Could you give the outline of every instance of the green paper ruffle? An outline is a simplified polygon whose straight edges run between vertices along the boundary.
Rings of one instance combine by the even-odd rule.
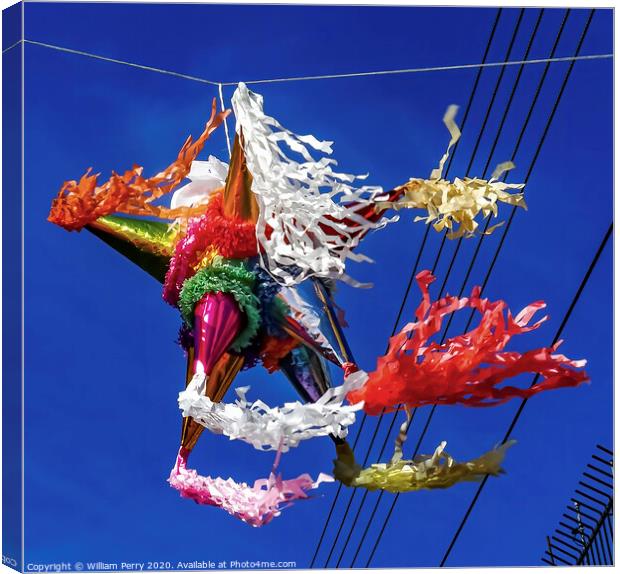
[[[253,292],[255,277],[253,273],[247,270],[243,262],[234,260],[227,260],[223,261],[215,261],[212,265],[202,268],[193,276],[184,281],[178,305],[185,322],[191,327],[194,322],[194,307],[206,293],[215,293],[220,292],[227,293],[233,296],[246,317],[246,326],[231,345],[232,350],[238,352],[250,344],[257,333],[261,322],[259,308],[259,301]]]

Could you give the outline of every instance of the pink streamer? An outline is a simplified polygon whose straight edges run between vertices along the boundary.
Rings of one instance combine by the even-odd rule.
[[[201,476],[194,470],[187,468],[188,450],[181,447],[174,467],[168,481],[184,498],[189,498],[200,504],[220,507],[231,515],[255,527],[259,527],[269,523],[273,518],[280,515],[283,509],[291,505],[294,500],[308,499],[307,491],[316,488],[323,482],[332,482],[333,478],[321,473],[315,482],[307,473],[290,480],[282,480],[281,476],[271,472],[269,478],[256,480],[252,487],[245,483],[237,483],[231,479],[214,478]]]

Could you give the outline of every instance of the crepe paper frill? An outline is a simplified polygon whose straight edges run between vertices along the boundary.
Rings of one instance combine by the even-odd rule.
[[[448,488],[460,482],[480,481],[486,475],[496,476],[504,472],[501,467],[506,451],[515,441],[510,441],[494,449],[471,461],[460,463],[456,461],[444,450],[447,443],[443,441],[436,449],[433,455],[420,455],[411,460],[399,459],[384,463],[374,464],[364,470],[356,464],[352,452],[346,443],[337,446],[338,457],[334,462],[334,477],[348,486],[363,488],[370,490],[384,490],[394,493],[401,493],[429,489]]]
[[[203,132],[195,142],[190,135],[183,145],[176,160],[163,171],[150,178],[144,178],[142,174],[143,167],[135,166],[121,175],[113,173],[109,180],[101,185],[97,185],[98,175],[91,175],[90,168],[79,182],[73,181],[65,182],[58,195],[53,201],[48,220],[68,230],[79,230],[100,217],[119,212],[133,215],[150,216],[166,219],[186,218],[204,212],[204,206],[189,207],[182,205],[174,209],[154,204],[155,201],[171,191],[187,176],[194,161],[210,135],[223,121],[230,112],[226,111],[216,113],[216,101],[214,98],[211,116]]]
[[[232,440],[237,439],[250,444],[259,450],[275,450],[286,453],[290,448],[298,446],[301,441],[321,436],[332,435],[339,438],[346,437],[349,426],[355,422],[355,412],[362,408],[361,404],[346,406],[342,404],[346,395],[356,383],[351,381],[339,387],[328,389],[326,393],[315,402],[302,404],[298,401],[286,403],[281,407],[270,407],[260,400],[251,403],[245,399],[249,386],[236,389],[238,400],[232,404],[213,401],[204,395],[205,377],[201,375],[195,375],[186,389],[179,394],[179,406],[184,417],[189,417],[216,434],[224,434]]]
[[[407,420],[401,425],[395,444],[393,455],[389,463],[376,463],[365,469],[357,464],[352,450],[346,442],[336,445],[337,458],[334,462],[334,477],[348,486],[365,488],[369,490],[384,490],[394,493],[400,493],[428,489],[448,488],[459,482],[472,481],[479,481],[486,475],[496,476],[504,472],[501,466],[506,450],[516,442],[508,441],[476,459],[463,463],[458,463],[444,450],[447,443],[443,441],[436,449],[433,455],[420,455],[411,460],[403,459],[403,445],[407,438],[407,432],[411,419],[410,412],[406,410]]]
[[[585,366],[586,360],[572,360],[555,352],[562,341],[549,348],[541,348],[524,353],[503,351],[512,337],[537,329],[547,319],[547,315],[533,325],[529,324],[535,313],[546,306],[542,301],[526,306],[514,319],[509,311],[503,316],[507,305],[503,300],[493,301],[480,298],[481,288],[476,286],[469,297],[460,298],[447,296],[431,304],[428,287],[436,278],[428,271],[422,271],[415,277],[424,297],[416,312],[417,322],[406,325],[398,334],[391,338],[388,352],[377,360],[377,369],[369,374],[357,375],[366,379],[362,386],[348,394],[348,399],[354,403],[364,400],[367,414],[377,414],[385,408],[392,409],[401,404],[411,407],[433,404],[461,404],[478,407],[500,404],[516,397],[527,398],[542,391],[564,387],[574,387],[589,379],[583,370],[573,370]],[[450,338],[442,344],[429,343],[429,339],[441,330],[444,317],[466,307],[479,312],[481,316],[479,325],[463,335]],[[510,386],[498,387],[504,380],[526,373],[537,373],[543,381],[528,388]]]
[[[220,292],[232,295],[245,315],[246,322],[244,327],[235,340],[231,347],[233,351],[238,351],[250,344],[252,340],[257,334],[260,324],[259,302],[252,290],[255,278],[253,273],[247,270],[243,262],[231,260],[224,260],[217,256],[208,266],[204,267],[184,282],[178,304],[183,318],[188,325],[193,325],[195,304],[208,292],[216,293]]]
[[[451,148],[459,140],[461,133],[454,120],[458,107],[453,105],[449,107],[444,117],[444,122],[452,136],[449,145],[437,168],[433,170],[429,179],[413,178],[407,183],[396,189],[403,192],[402,199],[394,202],[380,202],[378,206],[384,209],[418,208],[428,211],[427,217],[416,217],[414,221],[424,221],[428,224],[432,223],[436,231],[449,230],[448,238],[470,237],[474,235],[479,225],[476,219],[479,214],[484,218],[498,215],[498,202],[527,209],[522,193],[511,193],[507,190],[522,190],[525,184],[507,184],[498,180],[502,175],[516,166],[511,162],[505,162],[497,166],[490,180],[475,178],[457,178],[452,182],[443,179],[443,170]],[[489,227],[485,234],[489,234],[504,222]]]
[[[223,212],[222,193],[218,192],[212,194],[204,210],[204,214],[199,217],[190,219],[185,235],[177,242],[169,267],[164,285],[164,299],[173,306],[178,304],[180,294],[184,281],[193,276],[202,265],[216,255],[231,259],[242,259],[257,255],[257,247],[254,222],[225,216]]]
[[[366,207],[374,208],[377,200],[385,198],[383,188],[376,186],[353,187],[352,182],[366,177],[334,172],[337,161],[325,157],[314,161],[309,149],[330,155],[332,142],[320,141],[310,135],[298,136],[264,113],[262,96],[249,91],[245,84],[240,83],[232,98],[237,133],[243,136],[246,161],[253,178],[252,188],[260,207],[256,231],[263,266],[280,282],[287,285],[296,284],[311,276],[338,279],[360,286],[345,274],[345,261],[370,261],[367,257],[353,252],[365,232],[385,226],[387,220],[372,221],[359,214]],[[287,156],[283,147],[300,155],[303,161],[296,161]]]
[[[318,487],[321,483],[334,481],[331,477],[321,473],[315,482],[307,473],[293,479],[283,480],[281,476],[272,472],[268,478],[256,480],[253,486],[228,479],[207,477],[199,475],[196,470],[186,468],[188,451],[182,448],[168,480],[172,487],[178,491],[182,497],[191,499],[199,504],[215,506],[221,508],[231,515],[254,527],[259,527],[269,523],[273,518],[279,516],[283,509],[291,505],[293,501],[307,499],[307,492]]]

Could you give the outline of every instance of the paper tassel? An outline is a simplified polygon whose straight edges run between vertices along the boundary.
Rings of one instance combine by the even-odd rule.
[[[458,463],[444,451],[447,442],[443,441],[437,448],[432,456],[420,455],[411,460],[403,460],[403,445],[406,439],[411,418],[409,410],[406,410],[407,419],[401,426],[395,444],[393,455],[389,463],[376,463],[365,469],[355,463],[355,457],[349,445],[345,442],[336,446],[337,458],[334,462],[334,476],[347,486],[360,487],[370,490],[380,489],[395,493],[401,493],[425,489],[447,488],[459,482],[480,480],[486,475],[497,475],[503,472],[501,466],[506,450],[516,442],[509,441],[474,460],[464,463]]]
[[[522,193],[511,194],[508,190],[522,190],[525,184],[507,184],[498,180],[502,175],[516,166],[511,162],[505,162],[497,166],[490,180],[475,178],[455,178],[454,183],[443,179],[443,170],[451,148],[459,140],[461,133],[454,120],[458,107],[453,105],[449,107],[444,117],[444,122],[451,134],[451,138],[446,152],[440,161],[438,168],[433,170],[429,179],[412,178],[409,182],[396,189],[404,194],[401,200],[390,202],[379,202],[378,207],[382,209],[392,208],[396,209],[407,208],[425,209],[429,214],[425,217],[416,217],[414,221],[424,221],[428,224],[432,223],[436,231],[449,230],[448,238],[470,237],[474,235],[479,225],[475,218],[481,213],[483,219],[492,215],[498,217],[498,201],[527,209]],[[489,234],[504,222],[489,227],[485,234]]]
[[[223,434],[232,439],[242,440],[260,450],[277,450],[285,452],[298,445],[301,441],[321,436],[331,435],[343,439],[347,434],[349,426],[355,422],[355,412],[362,408],[361,404],[346,406],[342,404],[347,393],[360,382],[352,375],[344,385],[330,389],[316,402],[303,404],[298,401],[286,403],[281,407],[270,407],[261,401],[249,402],[245,396],[250,387],[243,387],[236,389],[238,400],[231,404],[214,402],[204,394],[205,376],[196,375],[183,392],[179,393],[179,406],[184,417],[190,417],[216,434]]]
[[[480,287],[475,287],[470,297],[459,298],[447,296],[431,304],[428,287],[436,278],[428,271],[422,271],[416,277],[424,299],[416,311],[417,322],[406,325],[398,334],[391,338],[388,353],[377,360],[377,369],[368,375],[364,385],[348,394],[348,399],[354,403],[364,400],[366,413],[377,414],[384,408],[391,409],[402,403],[410,408],[430,404],[461,404],[478,407],[500,404],[514,397],[527,398],[544,390],[576,386],[588,379],[587,373],[572,369],[584,367],[586,360],[575,361],[555,352],[560,344],[523,353],[503,351],[512,337],[536,329],[546,320],[546,316],[533,325],[529,324],[535,313],[546,306],[543,302],[536,302],[526,307],[514,319],[509,311],[503,316],[507,305],[503,300],[493,301],[480,298]],[[444,316],[465,308],[472,308],[481,314],[480,325],[463,335],[450,338],[442,344],[428,342],[431,337],[441,331]],[[529,389],[498,385],[507,379],[525,373],[539,373],[542,381]]]
[[[324,157],[316,162],[310,154],[310,148],[325,154],[331,154],[331,142],[317,140],[313,135],[298,136],[264,113],[262,96],[249,91],[245,84],[240,83],[232,98],[237,132],[243,134],[246,160],[253,177],[252,190],[256,195],[260,209],[257,225],[257,237],[262,249],[261,257],[264,267],[283,284],[290,285],[298,283],[311,276],[340,279],[360,286],[345,275],[346,260],[369,261],[365,256],[353,252],[363,234],[370,230],[383,227],[388,220],[373,222],[359,215],[357,211],[376,202],[384,192],[381,187],[372,186],[354,187],[351,183],[364,177],[334,172],[335,160]],[[286,155],[280,146],[301,155],[302,161],[298,162]]]
[[[510,441],[484,454],[478,458],[464,463],[457,462],[444,450],[447,443],[444,441],[438,446],[433,455],[421,455],[412,460],[401,459],[387,463],[374,464],[364,470],[356,464],[351,451],[347,444],[337,446],[338,457],[334,462],[334,477],[348,486],[363,488],[370,490],[384,490],[394,493],[404,493],[418,490],[448,488],[460,482],[480,481],[485,475],[497,476],[503,472],[501,465],[507,449],[515,442]]]
[[[165,219],[175,219],[199,214],[205,209],[201,206],[195,207],[182,206],[172,209],[153,204],[157,199],[170,192],[188,175],[193,162],[211,134],[222,122],[229,112],[225,111],[216,114],[217,106],[214,98],[211,116],[203,132],[195,142],[189,137],[181,149],[176,160],[163,171],[150,178],[142,177],[142,167],[136,166],[121,175],[114,173],[104,185],[97,186],[97,175],[91,175],[89,169],[79,182],[73,181],[65,182],[58,195],[53,201],[48,220],[69,230],[77,230],[103,216],[118,212],[135,215],[152,216]]]
[[[284,508],[290,506],[293,501],[308,498],[307,492],[318,487],[321,483],[334,481],[330,476],[321,473],[315,482],[307,473],[286,481],[272,472],[268,478],[256,480],[253,486],[228,479],[201,476],[194,470],[187,468],[188,451],[181,448],[175,465],[168,480],[172,487],[179,491],[182,497],[191,499],[200,504],[215,506],[221,508],[231,515],[254,527],[259,527],[269,523],[273,518],[279,516]]]

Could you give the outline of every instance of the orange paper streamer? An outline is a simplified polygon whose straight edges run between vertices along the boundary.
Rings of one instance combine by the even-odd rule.
[[[584,371],[573,370],[585,366],[586,360],[575,361],[555,352],[562,341],[549,348],[541,348],[523,353],[503,351],[512,337],[536,329],[546,320],[546,316],[531,326],[529,323],[536,312],[546,306],[542,301],[526,306],[514,319],[509,311],[503,316],[507,305],[503,300],[493,301],[480,298],[481,287],[475,287],[470,297],[459,298],[447,296],[431,304],[428,287],[436,278],[428,271],[422,271],[416,277],[424,299],[416,311],[417,322],[406,325],[398,334],[391,338],[388,353],[377,360],[377,369],[371,373],[363,386],[349,393],[348,400],[353,403],[364,400],[364,410],[371,415],[379,414],[383,408],[391,410],[402,404],[410,408],[432,404],[461,404],[477,407],[496,405],[515,397],[526,398],[545,390],[576,386],[589,379]],[[465,334],[448,339],[443,344],[429,343],[429,339],[441,330],[444,316],[465,308],[476,309],[481,315],[480,325]],[[497,387],[504,380],[524,373],[538,373],[544,380],[528,389],[512,386]]]
[[[108,181],[101,185],[97,185],[98,174],[91,175],[91,168],[83,175],[78,183],[74,180],[65,182],[58,195],[53,201],[48,220],[68,230],[77,230],[103,216],[118,212],[135,215],[152,216],[164,219],[185,218],[200,214],[204,211],[204,206],[191,207],[182,207],[175,209],[152,205],[152,202],[173,190],[188,174],[192,163],[203,148],[207,139],[229,114],[229,110],[217,113],[216,101],[214,97],[211,116],[203,132],[195,142],[190,135],[180,150],[176,160],[163,171],[150,178],[142,177],[143,167],[135,166],[121,175],[113,173]]]

